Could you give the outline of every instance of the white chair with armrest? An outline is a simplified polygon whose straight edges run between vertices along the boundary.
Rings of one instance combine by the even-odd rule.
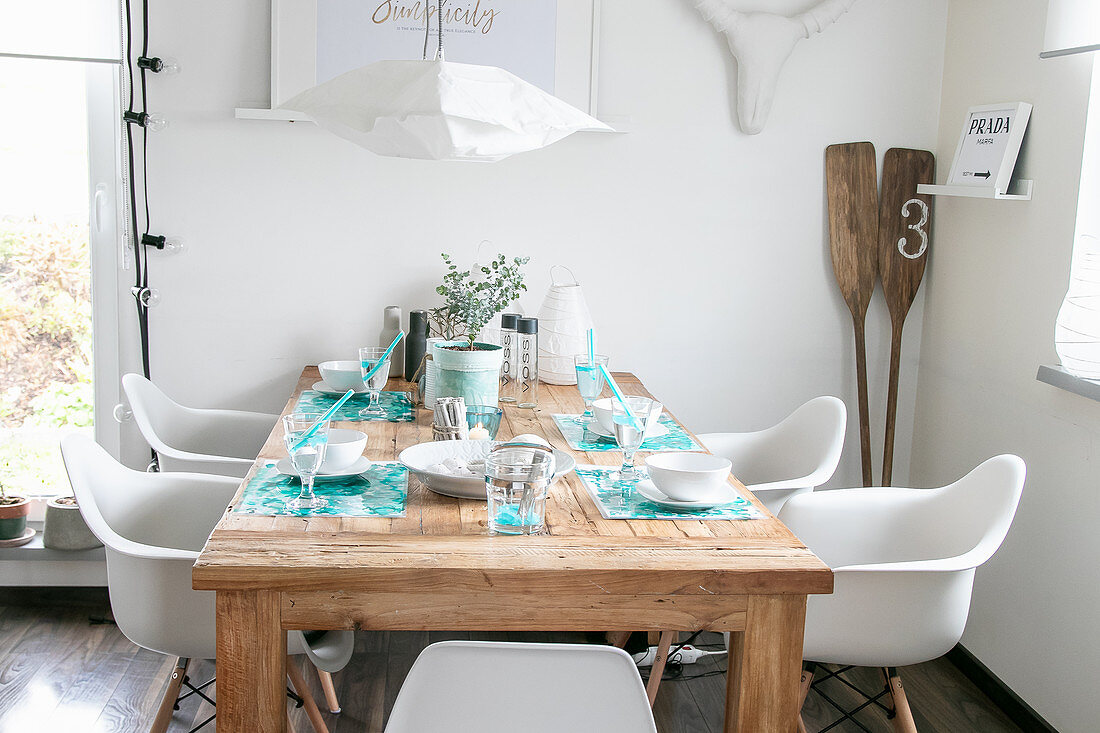
[[[113,614],[120,630],[136,645],[179,658],[151,730],[155,733],[167,731],[182,685],[196,690],[184,677],[190,659],[215,659],[215,592],[192,590],[191,570],[212,529],[221,518],[241,482],[236,478],[186,473],[146,473],[123,467],[89,437],[69,434],[61,442],[62,456],[82,515],[92,532],[106,547],[108,584]],[[336,673],[349,662],[353,649],[353,634],[349,631],[328,632],[308,644],[301,631],[288,631],[287,655],[305,655],[321,672]],[[328,731],[296,665],[288,658],[288,673],[317,733]]]

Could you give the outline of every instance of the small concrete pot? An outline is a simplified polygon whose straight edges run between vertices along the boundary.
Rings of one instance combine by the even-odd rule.
[[[73,497],[59,497],[47,502],[43,539],[44,546],[51,549],[72,551],[93,549],[102,546],[83,519]]]
[[[26,530],[26,523],[30,508],[30,503],[25,497],[9,496],[7,500],[14,500],[10,503],[0,504],[0,540],[10,540],[22,537]]]

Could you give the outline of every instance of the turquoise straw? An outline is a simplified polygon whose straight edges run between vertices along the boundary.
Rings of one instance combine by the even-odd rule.
[[[599,367],[614,395],[623,406],[625,411],[633,426],[637,430],[641,432],[642,428],[637,418],[634,414],[617,384],[604,364],[600,364]]]
[[[402,329],[397,335],[381,357],[367,375],[363,377],[364,384],[375,375],[389,357],[395,348],[405,336],[405,333]]]
[[[307,430],[293,447],[293,450],[297,450],[302,447],[311,436],[319,429],[321,425],[328,421],[336,412],[351,396],[355,394],[354,390],[348,390],[326,413],[312,425]]]
[[[595,360],[594,341],[594,331],[591,327],[587,332],[588,348],[588,363],[590,367],[594,365]]]

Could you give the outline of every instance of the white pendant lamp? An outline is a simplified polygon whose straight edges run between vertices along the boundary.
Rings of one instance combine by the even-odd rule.
[[[435,60],[384,60],[351,71],[301,93],[280,106],[284,109],[305,114],[326,130],[382,156],[434,160],[496,161],[511,155],[544,147],[580,130],[612,130],[606,124],[501,68],[444,61],[442,45],[441,12],[436,10],[440,23],[438,52]]]

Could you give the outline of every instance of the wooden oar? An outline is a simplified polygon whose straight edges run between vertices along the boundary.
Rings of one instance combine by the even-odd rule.
[[[873,482],[872,474],[865,338],[865,316],[875,285],[878,255],[878,199],[875,150],[870,142],[831,145],[826,150],[826,180],[831,252],[835,276],[852,316],[854,329],[863,483],[867,487]]]
[[[919,288],[925,268],[931,225],[932,195],[917,193],[917,183],[934,183],[935,158],[930,151],[892,148],[886,152],[884,160],[879,226],[879,267],[884,293],[890,311],[892,329],[889,380],[882,473],[882,485],[891,486],[893,455],[903,327],[908,312]]]

